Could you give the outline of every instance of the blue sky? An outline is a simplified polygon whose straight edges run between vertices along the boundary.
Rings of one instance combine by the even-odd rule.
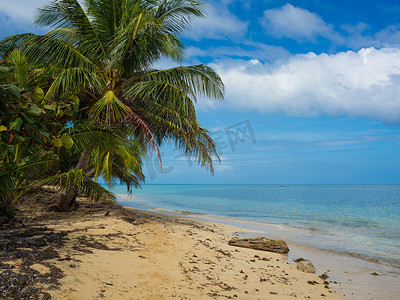
[[[160,172],[158,164],[150,157],[144,165],[147,183],[221,183],[296,184],[400,184],[400,2],[392,0],[379,1],[365,0],[340,1],[324,0],[290,1],[270,0],[252,1],[232,0],[206,1],[205,10],[206,18],[194,20],[191,29],[185,32],[182,38],[187,48],[187,56],[183,64],[207,63],[219,72],[226,86],[226,94],[223,103],[200,98],[196,106],[200,123],[209,129],[217,142],[222,164],[216,164],[214,177],[174,150],[171,144],[162,148],[164,175]],[[34,9],[48,1],[0,0],[0,37],[22,32],[40,32],[32,23]],[[176,65],[172,62],[162,61],[157,65],[163,68]]]

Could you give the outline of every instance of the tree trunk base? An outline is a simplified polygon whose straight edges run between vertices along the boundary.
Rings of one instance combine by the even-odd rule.
[[[78,193],[76,190],[71,190],[66,193],[65,194],[61,192],[57,196],[58,203],[57,207],[59,211],[68,212],[75,210],[79,208],[79,204],[76,200]]]

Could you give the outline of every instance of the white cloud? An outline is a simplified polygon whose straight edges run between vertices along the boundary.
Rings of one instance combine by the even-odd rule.
[[[253,64],[241,61],[217,64],[213,66],[221,76],[226,86],[226,99],[221,105],[209,101],[207,105],[219,105],[241,109],[257,110],[263,112],[280,112],[296,116],[314,116],[319,115],[365,117],[385,122],[400,122],[400,49],[388,48],[378,50],[374,48],[364,48],[357,52],[348,51],[332,55],[323,54],[319,55],[312,53],[293,56],[284,63],[276,64]]]
[[[225,163],[218,164],[220,163],[215,163],[214,167],[215,173],[230,172],[234,171],[234,167],[232,165]]]
[[[251,59],[249,63],[255,65],[261,64],[259,63],[261,62],[257,59]]]
[[[279,8],[275,8],[264,11],[264,16],[260,19],[260,23],[264,26],[268,34],[278,37],[286,37],[293,38],[300,41],[309,40],[314,41],[316,37],[321,36],[339,42],[341,39],[340,35],[333,30],[332,25],[326,24],[320,16],[305,9],[294,6],[290,4],[287,4]]]
[[[328,24],[317,14],[302,8],[293,6],[289,3],[281,7],[265,10],[264,15],[260,20],[261,25],[263,25],[267,34],[280,38],[285,37],[295,39],[300,42],[309,41],[316,42],[318,37],[322,37],[331,41],[337,45],[346,45],[354,49],[359,49],[363,47],[400,47],[400,24],[392,24],[381,30],[374,33],[369,32],[371,29],[369,25],[361,22],[356,24],[344,24],[340,26],[341,32],[335,31],[332,24]]]
[[[22,22],[31,24],[33,21],[34,15],[38,7],[40,7],[49,2],[48,0],[38,0],[34,1],[28,0],[17,0],[13,1],[7,0],[0,0],[0,11],[6,15],[14,21]]]
[[[217,39],[228,39],[226,38],[235,39],[241,38],[245,35],[248,26],[248,22],[243,22],[235,15],[231,13],[227,7],[213,2],[207,4],[205,12],[205,18],[198,18],[193,21],[191,26],[184,34],[185,37],[195,40],[200,40],[204,38]]]
[[[52,1],[49,0],[0,0],[0,36],[3,36],[25,32],[41,33],[42,29],[35,28],[33,23],[35,17],[37,13],[37,9],[42,7],[46,5]],[[78,1],[82,4],[81,0]]]
[[[380,45],[386,45],[384,46],[393,45],[400,45],[400,24],[395,24],[397,25],[391,25],[387,27],[381,31],[377,32],[374,36],[375,43],[377,43]]]
[[[390,25],[379,31],[372,34],[369,32],[371,28],[367,24],[363,23],[359,23],[355,25],[346,24],[341,26],[342,28],[348,35],[346,38],[346,45],[347,45],[353,48],[370,47],[400,47],[400,24],[394,24]]]

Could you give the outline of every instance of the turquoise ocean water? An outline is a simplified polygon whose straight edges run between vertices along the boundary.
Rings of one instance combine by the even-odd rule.
[[[279,231],[279,236],[291,242],[307,246],[344,253],[400,268],[400,185],[239,185],[144,185],[141,190],[135,190],[132,199],[126,195],[126,190],[124,186],[117,185],[111,190],[118,195],[119,203],[136,208],[151,208],[169,211],[185,211],[237,220],[251,221],[255,224],[271,224]]]

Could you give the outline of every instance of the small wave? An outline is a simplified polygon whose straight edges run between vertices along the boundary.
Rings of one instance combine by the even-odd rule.
[[[400,271],[400,260],[387,257],[377,256],[366,254],[362,254],[344,250],[331,250],[323,249],[325,250],[334,252],[338,254],[344,255],[357,258],[368,261],[369,262],[381,264],[385,265],[399,269],[399,273]]]

